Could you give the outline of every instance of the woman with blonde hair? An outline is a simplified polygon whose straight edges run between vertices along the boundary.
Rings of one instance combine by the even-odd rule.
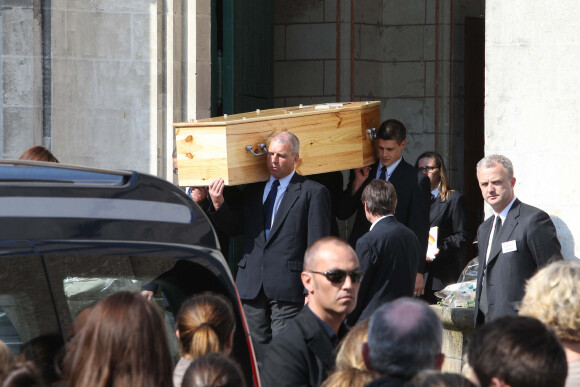
[[[561,342],[564,348],[568,365],[568,375],[566,381],[566,387],[580,385],[580,286],[580,261],[556,261],[544,267],[528,280],[519,314],[536,318],[552,329]]]
[[[353,327],[340,343],[338,348],[334,370],[321,385],[321,387],[361,387],[366,385],[373,380],[372,374],[366,366],[362,354],[362,344],[367,342],[368,335],[369,319],[365,319]]]
[[[127,292],[118,292],[100,301],[93,307],[79,331],[75,333],[68,347],[68,352],[65,358],[65,377],[68,387],[171,387],[172,358],[170,354],[162,316],[158,308],[139,294]]]
[[[173,381],[175,387],[181,387],[183,375],[193,360],[210,353],[220,353],[228,357],[232,350],[235,327],[235,319],[232,305],[226,298],[220,295],[207,292],[189,298],[182,304],[176,318],[176,333],[179,343],[181,357],[174,370]]]

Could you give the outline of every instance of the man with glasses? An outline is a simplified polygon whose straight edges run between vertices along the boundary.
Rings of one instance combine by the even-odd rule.
[[[413,296],[418,265],[420,261],[424,260],[420,244],[415,234],[411,230],[396,219],[394,213],[397,206],[397,195],[393,186],[390,182],[374,179],[366,186],[361,196],[366,217],[371,224],[370,230],[357,241],[356,252],[365,275],[360,286],[358,301],[355,309],[348,315],[347,322],[351,326],[371,316],[374,311],[384,303],[402,297],[409,297]]]
[[[336,237],[325,237],[316,242],[306,251],[304,259],[304,269],[301,275],[302,282],[308,294],[307,304],[296,318],[288,324],[287,328],[273,339],[267,351],[261,372],[263,386],[319,386],[326,377],[328,372],[335,364],[334,348],[347,331],[344,321],[345,316],[355,308],[360,282],[363,275],[355,251],[346,243]]]

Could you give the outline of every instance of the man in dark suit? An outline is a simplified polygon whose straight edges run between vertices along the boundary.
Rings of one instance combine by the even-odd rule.
[[[366,218],[363,206],[360,198],[364,189],[372,179],[386,180],[392,183],[396,191],[398,201],[395,212],[397,220],[412,230],[418,238],[424,258],[427,250],[429,227],[429,214],[430,184],[428,178],[403,159],[402,152],[406,145],[406,128],[399,120],[390,119],[383,122],[376,133],[377,137],[375,147],[379,161],[371,167],[365,167],[352,171],[349,183],[340,200],[339,210],[336,216],[340,219],[347,219],[356,211],[356,217],[348,241],[351,246],[356,246],[356,241],[369,230],[370,224]],[[415,287],[416,298],[423,293],[424,286],[423,277],[425,261],[423,258],[419,264]]]
[[[347,322],[351,326],[368,317],[382,304],[400,297],[409,297],[413,295],[418,265],[423,258],[420,245],[416,235],[393,216],[397,202],[396,191],[390,182],[375,179],[368,184],[362,194],[362,199],[366,217],[372,225],[370,230],[357,241],[356,252],[365,275],[361,283],[356,308],[348,315]]]
[[[303,267],[304,252],[315,241],[330,234],[330,197],[326,188],[295,173],[295,165],[299,159],[299,142],[295,135],[289,132],[282,132],[271,139],[267,155],[267,165],[271,175],[268,182],[251,184],[244,188],[242,203],[232,206],[223,199],[224,181],[220,179],[210,182],[209,191],[215,210],[210,211],[210,217],[219,229],[231,235],[243,232],[244,240],[243,256],[238,265],[236,283],[256,349],[258,360],[262,358],[263,348],[285,325],[287,321],[297,315],[304,305],[304,290],[300,277]]]
[[[555,227],[549,216],[544,211],[521,202],[514,195],[515,178],[511,161],[503,155],[492,155],[484,158],[477,165],[477,176],[484,200],[493,207],[494,215],[485,221],[478,229],[478,246],[479,266],[475,310],[475,325],[477,326],[503,315],[515,315],[523,297],[525,282],[540,268],[552,261],[563,259]]]
[[[262,381],[264,386],[319,386],[326,378],[328,372],[335,364],[334,348],[338,342],[346,333],[347,329],[343,322],[345,317],[354,307],[356,303],[360,280],[363,275],[356,254],[348,244],[335,237],[327,237],[318,241],[307,250],[304,259],[304,270],[301,274],[302,283],[308,294],[308,303],[297,317],[289,323],[287,328],[274,338],[268,349],[262,370]]]

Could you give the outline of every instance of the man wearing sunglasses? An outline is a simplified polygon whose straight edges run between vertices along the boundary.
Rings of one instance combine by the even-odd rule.
[[[299,315],[289,323],[286,329],[273,339],[266,354],[262,371],[262,385],[267,386],[319,386],[326,377],[328,372],[335,365],[334,349],[337,343],[348,332],[344,322],[345,317],[356,305],[358,289],[363,275],[355,252],[348,244],[335,237],[325,237],[314,243],[306,252],[304,259],[304,270],[301,275],[302,282],[308,293],[308,302]]]
[[[394,215],[397,204],[397,195],[394,187],[390,182],[374,179],[366,186],[361,197],[366,217],[371,224],[370,231],[357,240],[356,251],[365,275],[360,287],[357,305],[347,319],[347,323],[351,326],[371,316],[374,311],[384,303],[402,297],[410,297],[414,295],[415,282],[419,263],[422,259],[422,250],[416,235],[407,227],[398,221]]]

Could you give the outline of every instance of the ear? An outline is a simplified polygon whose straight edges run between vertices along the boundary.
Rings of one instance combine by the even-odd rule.
[[[301,274],[301,279],[304,287],[308,292],[309,295],[313,292],[314,288],[312,281],[312,274],[305,271],[304,270]]]
[[[511,184],[512,188],[514,187],[516,182],[516,178],[514,176],[511,180]]]
[[[368,370],[373,371],[372,366],[371,368],[370,353],[370,349],[368,345],[368,342],[364,342],[361,348],[363,360]]]
[[[178,329],[175,330],[177,331],[175,331],[177,339],[180,340],[180,334]]]
[[[298,163],[299,159],[299,154],[295,154],[297,155],[294,155],[294,164]]]
[[[401,143],[401,148],[404,149],[407,143],[406,140],[403,140]]]
[[[445,359],[445,355],[442,353],[439,354],[435,356],[434,369],[440,371],[442,370],[442,367]]]

